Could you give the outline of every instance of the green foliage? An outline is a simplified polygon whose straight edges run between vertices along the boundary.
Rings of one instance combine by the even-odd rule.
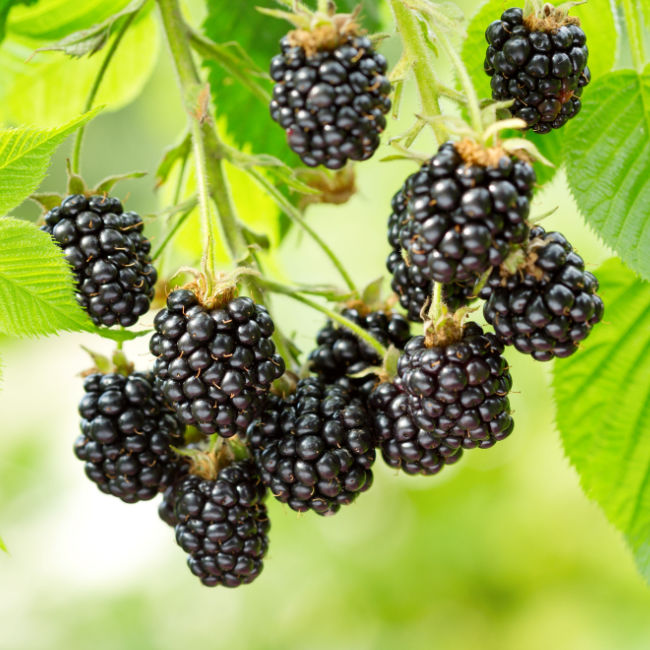
[[[6,553],[8,553],[8,550],[2,538],[0,536],[0,550]]]
[[[611,73],[595,81],[585,94],[583,114],[580,119],[568,125],[568,144],[566,154],[567,175],[571,190],[585,219],[621,257],[626,264],[646,278],[650,280],[650,221],[647,216],[650,198],[650,67],[640,76],[636,71],[624,70]]]
[[[557,421],[567,455],[579,473],[584,490],[599,503],[612,523],[624,533],[635,554],[640,571],[650,582],[650,421],[648,414],[650,401],[650,284],[639,279],[616,258],[605,263],[597,272],[606,309],[605,322],[595,328],[581,351],[568,359],[556,361],[554,372],[554,387],[557,404]]]
[[[0,0],[0,42],[4,39],[6,27],[6,23],[9,12],[14,6],[19,4],[32,5],[38,0]]]
[[[0,132],[0,215],[5,215],[8,211],[22,203],[38,186],[45,176],[50,163],[50,159],[55,149],[68,135],[91,119],[98,113],[99,109],[94,109],[63,126],[49,129],[23,128],[5,130]]]
[[[299,160],[288,148],[284,132],[278,125],[269,122],[268,103],[241,85],[216,62],[209,60],[204,63],[210,70],[209,78],[214,101],[219,108],[219,115],[226,118],[228,132],[235,144],[239,146],[253,144],[256,152],[269,153],[295,166]],[[289,23],[268,17],[257,11],[256,6],[270,3],[240,2],[220,3],[210,2],[208,6],[208,14],[203,26],[204,34],[217,43],[236,41],[239,45],[263,71],[267,71],[271,58],[279,52],[279,41],[292,27]],[[365,28],[371,32],[379,28],[379,9],[376,3],[366,0],[363,5],[362,20]],[[338,0],[337,5],[339,12],[353,11],[359,0]],[[269,92],[272,86],[267,83]]]
[[[0,332],[17,337],[51,334],[61,330],[75,331],[93,329],[89,319],[75,300],[73,293],[71,271],[64,259],[62,252],[49,235],[28,222],[6,217],[0,220]]]

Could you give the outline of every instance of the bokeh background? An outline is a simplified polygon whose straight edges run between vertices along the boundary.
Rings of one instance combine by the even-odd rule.
[[[110,343],[76,333],[35,341],[0,340],[1,363],[0,532],[11,554],[0,554],[0,649],[176,650],[180,648],[277,649],[418,649],[545,650],[551,647],[575,650],[646,650],[650,645],[650,591],[639,576],[620,535],[580,490],[578,477],[564,456],[554,422],[554,406],[549,387],[550,367],[509,351],[514,383],[515,434],[491,450],[468,452],[462,462],[431,478],[401,476],[377,460],[374,488],[329,520],[311,514],[300,516],[270,499],[271,543],[264,570],[257,582],[236,590],[203,588],[189,572],[171,530],[157,518],[156,501],[129,506],[102,494],[86,478],[71,449],[78,430],[76,407],[82,391],[79,372],[90,364],[79,343],[109,353]],[[109,174],[137,169],[151,172],[148,178],[120,185],[117,192],[130,208],[148,214],[169,203],[165,191],[153,192],[153,173],[165,147],[177,140],[185,121],[165,47],[160,47],[153,74],[137,99],[117,112],[102,114],[88,128],[82,172],[91,183]],[[313,206],[308,211],[309,222],[331,243],[360,285],[385,273],[385,226],[391,197],[415,166],[408,162],[379,162],[390,150],[386,145],[372,160],[357,167],[359,192],[344,206]],[[558,207],[543,225],[566,233],[593,270],[610,254],[582,223],[561,173],[536,196],[533,213],[539,215]],[[337,282],[328,262],[309,240],[295,230],[283,241],[275,272],[300,282]],[[234,170],[230,170],[237,206],[260,230],[274,232],[276,215],[267,199]],[[308,352],[322,316],[284,298],[275,300],[278,322]],[[198,245],[196,225],[190,220],[167,267],[192,261]],[[69,142],[58,151],[43,189],[62,190]],[[399,120],[392,121],[388,137],[406,129],[418,104],[412,93],[407,91]],[[143,368],[151,362],[145,341],[126,344],[127,353]],[[394,38],[382,46],[394,63],[400,49]],[[16,215],[36,220],[39,211],[24,205]],[[192,3],[193,21],[201,20],[201,4]],[[459,4],[468,15],[475,9],[471,0]],[[419,150],[431,149],[426,137],[415,143]],[[450,74],[443,62],[441,76]]]

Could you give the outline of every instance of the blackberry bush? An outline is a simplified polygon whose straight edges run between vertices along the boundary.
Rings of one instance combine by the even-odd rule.
[[[404,390],[408,395],[407,411],[417,426],[436,437],[449,448],[487,448],[511,434],[514,425],[507,396],[513,384],[503,352],[503,345],[492,333],[484,334],[480,326],[474,323],[466,323],[462,330],[462,336],[452,338],[453,342],[447,344],[429,340],[429,335],[411,338],[398,362],[398,375]]]
[[[275,83],[270,107],[271,117],[285,129],[289,146],[308,167],[323,165],[331,169],[340,169],[350,160],[362,161],[371,157],[379,145],[381,133],[387,125],[385,115],[390,109],[390,83],[385,75],[387,64],[384,56],[376,52],[369,38],[358,34],[353,22],[341,31],[332,26],[314,31],[294,30],[281,40],[281,53],[271,60],[270,73]]]
[[[276,498],[298,512],[304,512],[310,509],[322,515],[333,515],[344,505],[352,503],[359,494],[371,486],[373,476],[371,470],[375,457],[375,440],[369,415],[363,403],[352,391],[338,384],[326,384],[321,378],[309,377],[298,382],[295,392],[285,400],[272,395],[262,415],[249,429],[248,438],[264,483]]]
[[[84,379],[84,395],[79,404],[81,434],[75,442],[74,450],[77,457],[85,463],[86,474],[104,493],[111,494],[129,503],[150,499],[170,485],[176,470],[177,458],[171,447],[183,445],[184,426],[165,403],[160,389],[155,385],[152,373],[134,372],[126,376],[116,373],[93,373]]]
[[[311,371],[322,377],[325,381],[330,383],[347,376],[356,374],[371,366],[380,366],[382,361],[377,352],[365,342],[361,340],[348,328],[328,320],[326,324],[317,334],[317,347],[309,355],[309,367]],[[402,316],[394,312],[372,311],[362,308],[347,308],[342,310],[341,314],[367,331],[387,348],[391,344],[401,350],[410,337],[410,327],[408,321]],[[371,373],[362,377],[349,379],[351,383],[365,394],[369,394],[377,380],[377,376]]]
[[[267,492],[260,480],[256,467],[250,460],[241,460],[221,469],[214,480],[190,474],[183,477],[167,492],[159,510],[162,520],[175,527],[176,541],[188,555],[188,566],[204,585],[234,587],[252,582],[262,571],[263,559],[268,547],[268,533],[270,523],[264,501]]]
[[[219,433],[223,438],[244,432],[260,411],[272,382],[283,374],[285,367],[283,358],[276,353],[271,337],[275,327],[266,309],[248,297],[224,298],[221,305],[209,308],[200,304],[196,294],[186,289],[178,289],[169,294],[166,307],[157,314],[154,321],[155,332],[150,341],[150,351],[155,356],[154,373],[165,397],[170,401],[182,422],[195,425],[203,434]]]
[[[408,409],[409,396],[403,389],[399,379],[394,382],[384,382],[379,384],[371,394],[369,402],[384,461],[391,467],[402,470],[409,474],[433,475],[437,473],[446,465],[456,463],[462,456],[463,448],[453,439],[449,445],[446,438],[421,428],[415,422]]]
[[[140,316],[148,312],[158,275],[150,259],[150,242],[143,234],[143,222],[135,212],[124,212],[122,204],[117,198],[96,195],[88,198],[78,193],[64,199],[60,206],[54,208],[47,213],[42,227],[64,251],[65,258],[72,267],[75,275],[77,300],[96,325],[128,327],[135,324]]]
[[[491,78],[492,98],[496,100],[515,100],[510,110],[513,116],[523,119],[534,132],[545,133],[562,126],[581,110],[580,95],[592,76],[587,65],[588,53],[585,36],[578,19],[570,17],[549,5],[545,5],[542,17],[533,14],[525,16],[520,8],[508,8],[499,19],[491,23],[485,32],[488,45],[484,66],[486,72]]]
[[[417,298],[424,289],[424,281],[454,284],[469,289],[486,270],[502,263],[513,246],[526,241],[529,229],[527,223],[533,186],[537,177],[530,163],[510,156],[500,149],[484,150],[468,140],[458,143],[447,142],[440,147],[437,153],[416,172],[408,177],[392,201],[393,211],[389,220],[389,240],[394,250],[390,263],[394,273],[394,286],[404,299],[412,316]],[[409,264],[417,269],[410,273],[418,288],[409,293],[404,270],[396,259],[398,245],[404,250]]]
[[[495,269],[481,295],[487,298],[484,308],[484,317],[494,328],[496,336],[505,344],[512,345],[521,352],[529,354],[539,361],[546,361],[556,357],[567,357],[576,351],[580,342],[586,338],[593,326],[602,319],[604,308],[603,302],[597,293],[598,282],[594,275],[586,270],[583,261],[563,235],[557,232],[546,233],[542,227],[535,227],[532,231],[528,257],[524,266],[511,275],[504,275]]]

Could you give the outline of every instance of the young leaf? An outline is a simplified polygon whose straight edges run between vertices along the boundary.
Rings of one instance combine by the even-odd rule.
[[[6,23],[9,12],[12,7],[19,4],[32,5],[38,0],[0,0],[0,42],[4,39],[6,27]]]
[[[596,500],[612,523],[623,532],[634,553],[641,573],[650,581],[650,421],[648,414],[650,398],[650,284],[641,280],[616,258],[605,263],[596,273],[600,281],[600,291],[606,306],[605,321],[596,326],[580,350],[568,359],[560,359],[555,362],[553,383],[557,408],[557,420],[566,454],[578,472],[583,488],[588,495]]]
[[[0,219],[0,332],[16,337],[46,335],[62,330],[75,331],[92,329],[92,322],[74,299],[71,270],[65,261],[62,252],[49,235],[28,222],[6,217]]]
[[[97,108],[63,126],[49,129],[39,129],[25,127],[0,131],[0,215],[5,215],[8,211],[22,203],[38,186],[46,174],[54,150],[68,135],[94,117],[101,110]]]
[[[630,70],[615,71],[592,83],[585,93],[580,119],[568,124],[565,146],[565,156],[569,186],[585,219],[620,256],[625,263],[645,278],[650,280],[650,220],[648,212],[650,201],[650,65],[642,75]]]

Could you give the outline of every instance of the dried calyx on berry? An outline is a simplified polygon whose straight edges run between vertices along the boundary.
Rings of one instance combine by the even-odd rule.
[[[505,143],[486,148],[469,138],[457,143],[445,142],[433,158],[423,164],[420,170],[408,177],[391,202],[393,210],[388,220],[388,238],[393,250],[386,265],[393,274],[392,286],[412,319],[416,319],[435,281],[447,285],[447,300],[453,309],[472,299],[474,285],[487,270],[502,263],[514,247],[527,240],[529,229],[527,222],[536,175],[531,164],[522,158],[507,152]]]
[[[204,585],[233,587],[252,582],[262,571],[263,559],[268,547],[268,532],[270,524],[265,504],[266,490],[260,479],[259,472],[253,462],[248,457],[237,460],[228,440],[217,453],[192,450],[187,451],[190,462],[179,474],[174,485],[165,492],[159,511],[161,518],[175,529],[177,543],[188,555],[188,566]]]
[[[578,19],[567,15],[568,8],[534,2],[528,10],[513,8],[507,9],[498,20],[491,23],[486,30],[487,49],[484,67],[487,74],[491,76],[492,97],[496,100],[515,100],[510,110],[513,116],[523,119],[534,132],[545,133],[562,126],[579,112],[581,105],[580,97],[583,89],[590,81],[590,72],[587,66],[588,51],[585,36]]]
[[[363,402],[354,392],[339,384],[326,384],[321,378],[309,377],[299,381],[294,392],[285,399],[271,395],[261,416],[248,430],[247,439],[252,449],[264,483],[276,498],[298,512],[312,510],[322,515],[333,515],[344,505],[352,503],[360,493],[366,491],[372,484],[372,468],[375,458],[375,440],[369,415]]]
[[[280,41],[281,53],[272,59],[269,72],[275,83],[270,109],[272,119],[280,124],[287,133],[288,144],[307,166],[323,165],[331,169],[341,169],[349,159],[358,161],[370,158],[380,144],[380,134],[386,127],[385,114],[390,110],[391,104],[389,97],[391,86],[385,74],[387,67],[386,59],[375,51],[371,40],[363,34],[357,22],[357,14],[314,13],[300,6],[295,14],[265,10],[269,14],[288,19],[297,27]]]
[[[579,344],[589,333],[594,325],[603,318],[604,305],[597,293],[598,283],[594,275],[585,269],[584,262],[563,235],[557,232],[548,232],[538,226],[531,230],[527,250],[513,256],[513,262],[493,271],[480,295],[485,298],[484,317],[494,328],[496,336],[504,343],[541,361],[549,360],[555,357],[567,357],[577,350]]]
[[[65,198],[59,206],[52,209],[45,215],[45,222],[41,229],[50,234],[56,243],[63,249],[65,258],[72,267],[75,275],[77,300],[96,325],[110,326],[114,325],[131,326],[148,310],[153,297],[157,274],[150,257],[151,244],[143,234],[143,221],[135,212],[124,212],[122,204],[117,198],[104,195],[90,195],[74,194]]]
[[[92,371],[84,379],[84,395],[79,404],[81,433],[74,445],[75,456],[84,461],[87,476],[105,493],[114,495],[128,503],[150,499],[172,484],[179,459],[171,448],[182,445],[185,427],[166,404],[161,391],[155,384],[152,372],[127,371],[123,374],[117,370],[105,373]]]
[[[171,292],[167,299],[167,306],[158,313],[154,320],[155,332],[150,341],[150,351],[156,358],[154,372],[163,392],[184,423],[194,425],[204,434],[218,433],[222,438],[245,432],[247,427],[260,412],[272,383],[283,374],[285,368],[283,358],[277,354],[271,337],[274,331],[274,324],[265,307],[255,303],[250,297],[236,297],[236,287],[231,279],[226,278],[210,297],[196,285]]]

